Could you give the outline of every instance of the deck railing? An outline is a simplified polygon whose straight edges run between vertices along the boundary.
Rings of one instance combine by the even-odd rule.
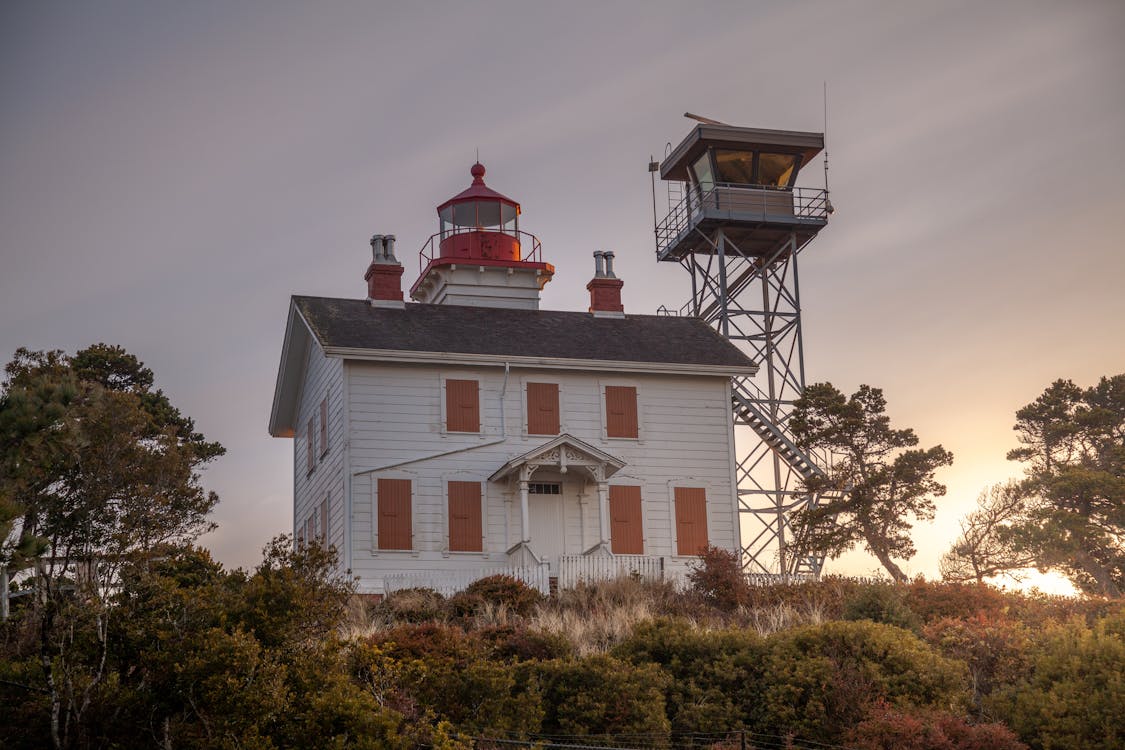
[[[656,227],[657,253],[662,253],[692,227],[693,223],[706,212],[725,214],[729,217],[752,218],[763,221],[793,219],[826,220],[830,212],[827,190],[816,188],[773,188],[730,183],[718,183],[706,190],[689,188],[685,196],[669,212],[664,220]]]
[[[474,234],[485,235],[494,234],[507,236],[518,240],[520,247],[520,261],[542,263],[541,243],[538,237],[530,233],[519,230],[486,229],[471,227],[458,227],[433,234],[423,245],[419,253],[419,272],[424,271],[430,262],[440,257],[440,245],[442,241],[456,235]],[[464,259],[466,263],[471,263],[472,259]]]

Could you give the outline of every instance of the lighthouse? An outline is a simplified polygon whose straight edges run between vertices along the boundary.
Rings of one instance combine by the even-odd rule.
[[[294,296],[291,300],[269,428],[272,435],[293,439],[293,519],[296,544],[322,543],[339,551],[338,573],[354,578],[361,593],[377,595],[421,586],[450,593],[491,574],[514,576],[544,592],[618,575],[682,579],[708,546],[740,550],[731,403],[732,378],[752,378],[757,365],[729,341],[696,317],[648,315],[626,310],[612,250],[594,248],[587,310],[540,310],[540,292],[554,274],[536,237],[520,229],[521,204],[485,185],[485,167],[475,163],[468,188],[437,205],[437,232],[420,243],[418,276],[407,292],[403,287],[406,270],[394,251],[406,239],[380,233],[371,238],[372,257],[365,274],[367,298]]]

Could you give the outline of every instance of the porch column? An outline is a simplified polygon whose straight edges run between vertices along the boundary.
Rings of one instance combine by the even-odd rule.
[[[529,502],[529,480],[521,478],[519,482],[520,496],[521,520],[521,542],[527,545],[530,541]]]
[[[610,543],[609,535],[610,527],[609,504],[608,500],[609,488],[608,483],[604,481],[598,481],[599,508],[600,512],[600,538],[601,544],[606,545]]]

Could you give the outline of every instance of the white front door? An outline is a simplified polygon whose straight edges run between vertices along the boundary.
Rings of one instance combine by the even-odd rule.
[[[530,546],[532,550],[541,561],[551,563],[551,574],[557,574],[559,562],[558,557],[565,552],[565,529],[563,507],[563,498],[561,494],[534,494],[529,496],[529,514]]]

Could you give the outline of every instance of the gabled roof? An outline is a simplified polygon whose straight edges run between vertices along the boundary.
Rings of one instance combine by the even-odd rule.
[[[508,461],[489,477],[489,481],[498,481],[518,470],[523,466],[557,449],[568,447],[579,454],[584,455],[596,463],[604,466],[605,478],[608,478],[625,466],[625,462],[569,434],[565,433],[529,451]],[[562,459],[556,461],[560,467],[566,467],[566,452],[560,449],[559,455]]]
[[[295,296],[292,301],[328,354],[349,355],[362,350],[424,354],[459,355],[529,359],[613,362],[615,370],[624,363],[716,368],[716,374],[752,374],[757,366],[743,353],[698,318],[630,314],[623,318],[597,317],[589,313],[406,303],[404,310],[374,307],[361,300]]]
[[[315,342],[327,356],[373,361],[454,365],[508,365],[521,367],[722,376],[751,376],[758,370],[753,360],[697,318],[629,314],[622,318],[600,317],[580,312],[546,311],[408,303],[402,309],[375,307],[364,300],[293,296],[270,422],[271,435],[292,436],[295,424],[298,393],[309,346]]]

